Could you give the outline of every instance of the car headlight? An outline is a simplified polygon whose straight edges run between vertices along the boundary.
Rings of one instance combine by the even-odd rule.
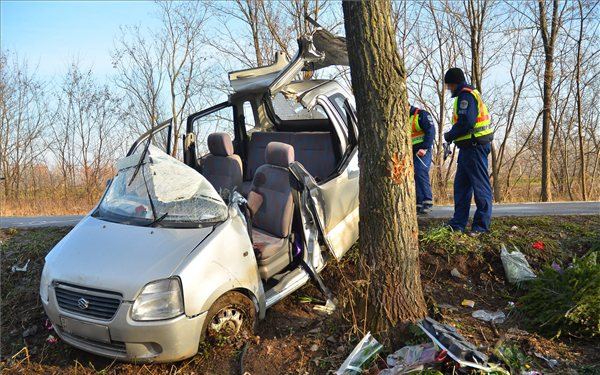
[[[49,299],[49,283],[47,275],[47,270],[46,266],[44,266],[40,280],[40,287],[39,291],[40,297],[43,302],[47,303]]]
[[[148,284],[143,288],[141,293],[136,299],[133,305],[131,315],[132,319],[142,321],[168,319],[179,315],[183,313],[183,300],[181,286],[178,279],[174,278],[155,281]]]

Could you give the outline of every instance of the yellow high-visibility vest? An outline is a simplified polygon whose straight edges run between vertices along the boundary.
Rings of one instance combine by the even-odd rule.
[[[454,142],[470,139],[473,137],[476,138],[491,134],[493,133],[488,111],[486,106],[481,99],[480,94],[478,90],[465,87],[460,91],[467,91],[473,95],[478,105],[478,114],[476,120],[475,126],[469,134],[456,138]],[[457,123],[458,117],[458,94],[454,101],[453,125]]]
[[[412,145],[418,144],[424,142],[424,135],[425,133],[421,128],[419,124],[419,113],[420,109],[416,108],[414,114],[409,117],[409,124],[411,125],[412,131]]]

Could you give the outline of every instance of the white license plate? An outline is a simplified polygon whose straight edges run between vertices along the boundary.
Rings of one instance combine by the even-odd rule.
[[[84,338],[105,343],[111,343],[109,330],[107,326],[86,322],[74,319],[68,317],[60,316],[61,325],[63,330],[67,333]]]

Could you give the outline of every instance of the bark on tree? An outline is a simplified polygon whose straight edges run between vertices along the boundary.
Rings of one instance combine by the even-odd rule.
[[[552,120],[551,116],[553,96],[552,90],[554,74],[554,49],[559,27],[562,19],[562,10],[559,14],[559,0],[553,0],[553,4],[550,29],[548,26],[547,17],[548,12],[545,0],[538,0],[539,12],[539,25],[543,42],[545,62],[543,89],[543,106],[542,129],[542,162],[541,201],[546,202],[552,200],[551,187],[551,156],[550,131],[552,124]]]
[[[361,267],[361,273],[369,282],[369,290],[365,297],[366,309],[365,324],[368,330],[381,336],[384,340],[395,339],[391,329],[407,321],[414,321],[426,315],[426,308],[421,285],[418,244],[418,230],[416,218],[412,150],[407,122],[408,107],[404,64],[398,53],[391,16],[391,5],[389,0],[375,0],[366,2],[343,2],[343,8],[353,88],[356,97],[360,137],[359,142],[360,162],[360,245],[364,260]]]
[[[581,51],[585,18],[583,12],[582,0],[578,0],[578,6],[580,19],[579,30],[579,35],[577,41],[576,72],[576,77],[577,111],[578,136],[579,146],[579,153],[580,177],[582,200],[587,201],[586,180],[586,169],[583,134],[582,111],[581,75],[581,65],[582,55]]]

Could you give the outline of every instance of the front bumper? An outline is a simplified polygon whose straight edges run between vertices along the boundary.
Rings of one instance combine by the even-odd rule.
[[[191,357],[197,353],[202,328],[207,314],[206,312],[194,317],[180,316],[166,320],[141,322],[130,319],[131,302],[122,301],[114,317],[109,321],[98,320],[61,310],[57,303],[53,287],[50,289],[48,302],[42,300],[42,304],[59,337],[72,346],[97,355],[128,362],[169,362],[176,361]]]

